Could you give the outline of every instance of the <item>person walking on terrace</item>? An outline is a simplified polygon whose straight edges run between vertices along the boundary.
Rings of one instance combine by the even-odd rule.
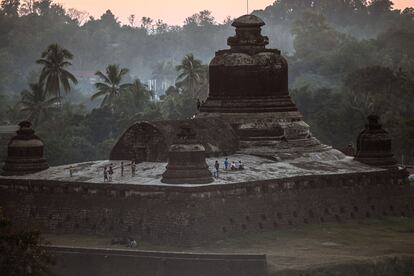
[[[224,161],[224,169],[227,170],[228,170],[229,164],[228,158],[226,157]]]
[[[113,181],[112,180],[112,176],[114,171],[113,172],[113,167],[112,162],[109,167],[108,174],[109,172],[109,182]]]
[[[106,166],[104,168],[104,182],[107,182],[108,180],[108,174]]]
[[[132,177],[136,176],[135,175],[136,167],[134,160],[132,163],[131,161],[131,169]]]
[[[219,178],[219,163],[216,159],[215,163],[214,168],[215,166],[215,172],[214,176],[217,178]]]

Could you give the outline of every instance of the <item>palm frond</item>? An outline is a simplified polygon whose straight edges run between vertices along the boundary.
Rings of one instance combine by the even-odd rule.
[[[107,94],[108,94],[107,91],[100,91],[96,92],[93,96],[92,94],[91,100],[95,100],[95,99]]]
[[[100,71],[96,71],[95,75],[99,77],[104,81],[109,84],[111,84],[111,82],[107,76]]]

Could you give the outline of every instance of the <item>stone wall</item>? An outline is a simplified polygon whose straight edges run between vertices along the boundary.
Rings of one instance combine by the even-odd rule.
[[[385,171],[378,172],[294,177],[278,180],[271,180],[233,184],[190,187],[85,183],[69,183],[54,181],[5,179],[0,177],[0,201],[9,217],[19,226],[37,226],[42,232],[92,234],[111,237],[121,235],[160,244],[172,243],[183,246],[202,241],[217,240],[241,233],[249,233],[300,224],[332,222],[366,218],[380,218],[384,216],[414,216],[414,189],[403,182],[397,176]]]
[[[70,276],[74,275],[83,276],[96,275],[115,276],[128,275],[151,276],[192,276],[196,275],[213,276],[262,276],[266,275],[266,259],[265,255],[214,254],[173,253],[123,250],[90,249],[80,248],[51,247],[47,247],[48,251],[52,253],[56,258],[57,263],[53,271],[60,276]]]

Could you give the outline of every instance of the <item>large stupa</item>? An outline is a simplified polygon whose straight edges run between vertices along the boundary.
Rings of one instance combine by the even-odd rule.
[[[232,26],[236,27],[236,35],[228,38],[229,49],[218,51],[209,66],[209,77],[210,91],[207,99],[200,109],[197,118],[218,117],[227,122],[234,128],[240,139],[240,146],[248,151],[257,146],[271,146],[271,152],[275,153],[288,152],[303,152],[323,150],[328,148],[321,145],[319,141],[310,134],[309,127],[303,120],[302,116],[289,96],[288,85],[288,63],[279,50],[266,48],[268,37],[261,35],[261,27],[266,24],[255,15],[245,15],[235,20]]]

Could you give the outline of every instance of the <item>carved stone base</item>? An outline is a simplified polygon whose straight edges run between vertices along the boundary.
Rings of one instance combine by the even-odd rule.
[[[169,184],[203,184],[210,183],[214,181],[205,160],[205,148],[200,144],[175,144],[170,147],[168,164],[166,168],[167,169],[162,176],[161,182]]]

